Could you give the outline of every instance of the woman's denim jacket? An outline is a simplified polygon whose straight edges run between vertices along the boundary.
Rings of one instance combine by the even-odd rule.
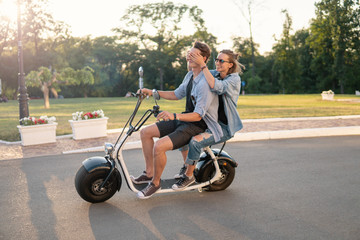
[[[215,86],[210,90],[220,95],[222,95],[224,104],[224,109],[228,122],[228,126],[231,136],[234,136],[235,133],[243,128],[243,124],[242,123],[236,107],[240,92],[241,86],[241,81],[240,77],[238,73],[234,73],[227,75],[224,79],[220,80],[220,73],[215,70],[210,70],[215,79]]]

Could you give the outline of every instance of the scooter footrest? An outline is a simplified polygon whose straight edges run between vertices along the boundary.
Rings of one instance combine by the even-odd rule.
[[[134,184],[134,187],[138,190],[140,191],[141,190],[145,188],[148,184],[149,183],[144,183],[142,184]]]
[[[179,180],[177,179],[163,179],[165,180],[161,180],[161,188],[164,189],[171,189],[173,184],[174,184]]]
[[[174,184],[179,180],[177,179],[162,179],[161,182],[161,188],[164,189],[171,189],[173,184]],[[137,190],[141,190],[145,188],[148,184],[149,183],[145,183],[141,184],[134,184],[134,185]]]

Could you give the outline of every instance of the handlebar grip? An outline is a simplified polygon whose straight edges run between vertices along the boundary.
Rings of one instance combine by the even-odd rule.
[[[143,97],[147,96],[147,95],[141,92],[139,93],[132,93],[133,96],[138,97],[143,96]]]
[[[156,111],[154,111],[154,117],[157,117],[159,113],[163,112],[160,110]]]

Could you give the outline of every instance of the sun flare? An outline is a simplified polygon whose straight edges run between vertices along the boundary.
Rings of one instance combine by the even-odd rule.
[[[15,0],[0,0],[0,14],[1,18],[5,17],[4,18],[14,22],[17,20],[17,1]]]

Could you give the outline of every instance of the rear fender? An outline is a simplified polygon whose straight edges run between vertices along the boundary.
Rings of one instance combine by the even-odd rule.
[[[199,160],[196,166],[194,171],[194,175],[197,181],[201,179],[204,172],[206,168],[212,165],[213,161],[211,157],[208,153],[204,152],[201,155]],[[230,164],[234,169],[238,165],[236,161],[226,152],[222,150],[219,156],[220,149],[211,149],[214,154],[218,159],[218,164],[221,166],[226,164]]]

